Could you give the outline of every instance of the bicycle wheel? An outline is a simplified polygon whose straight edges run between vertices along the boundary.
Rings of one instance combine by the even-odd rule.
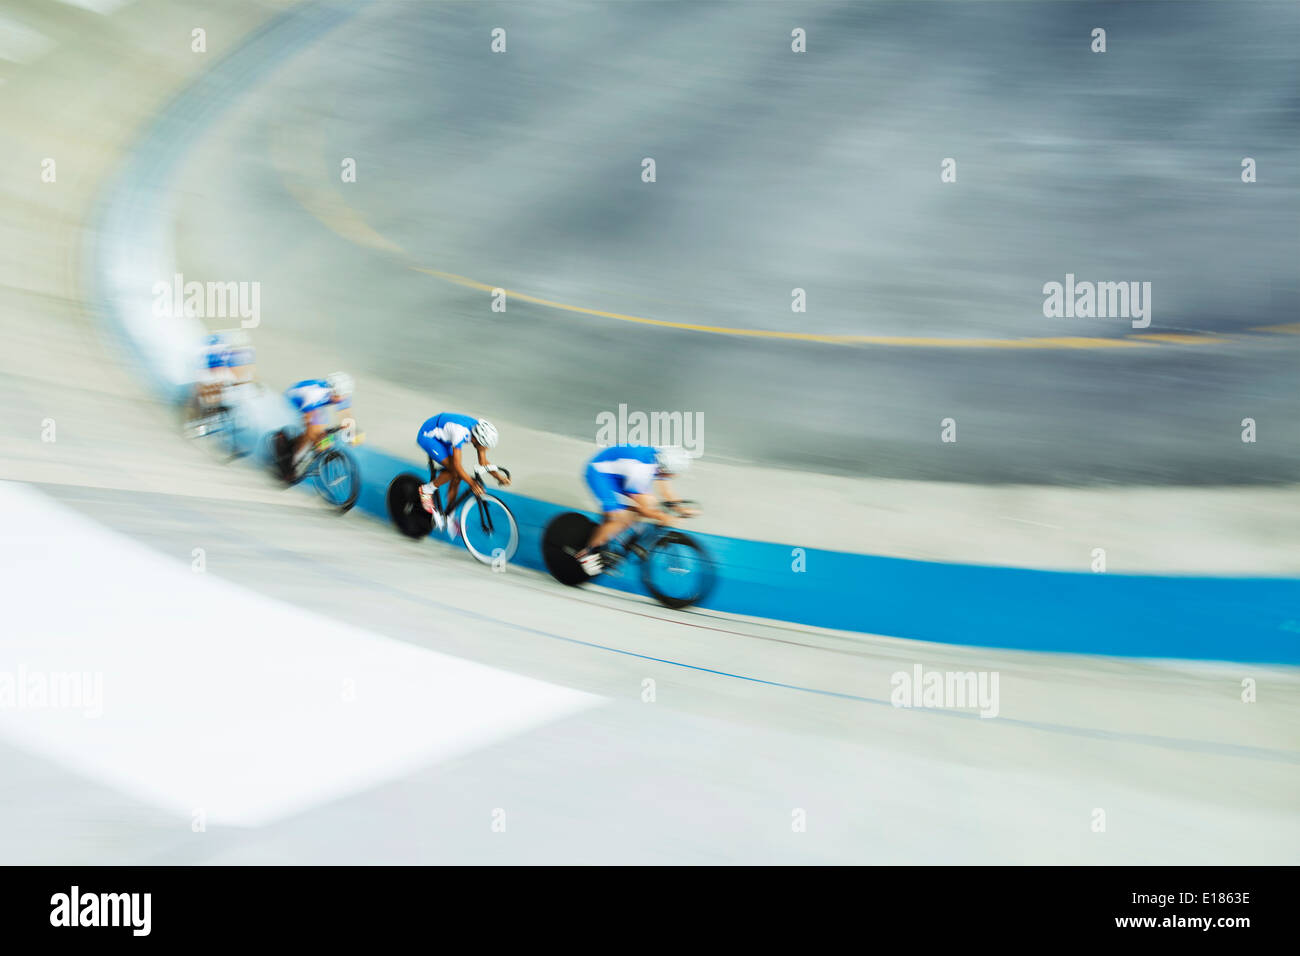
[[[291,485],[296,483],[292,471],[293,444],[286,428],[270,433],[263,438],[263,460],[271,472],[278,480]]]
[[[326,502],[343,513],[352,508],[359,496],[361,485],[359,470],[351,455],[335,447],[324,453],[316,464],[313,477],[317,490]]]
[[[186,422],[184,428],[186,436],[192,439],[202,439],[202,445],[212,457],[221,462],[226,462],[236,457],[237,447],[237,435],[234,414],[228,407],[219,406],[206,411],[200,411],[196,403],[192,407],[193,417]]]
[[[419,539],[429,536],[433,528],[432,515],[424,509],[419,499],[419,487],[423,482],[417,475],[406,473],[394,478],[387,489],[386,498],[388,513],[394,525],[402,534],[415,539]]]
[[[642,580],[648,592],[660,603],[669,608],[680,609],[696,604],[705,598],[714,584],[715,572],[713,561],[703,547],[693,538],[683,532],[669,531],[659,536],[652,546],[642,565]]]
[[[542,558],[549,572],[560,583],[570,586],[579,586],[590,579],[572,554],[584,547],[596,525],[585,515],[573,512],[559,514],[547,525],[542,538]]]
[[[518,549],[519,533],[515,519],[509,508],[500,500],[490,495],[486,495],[481,499],[471,496],[462,507],[460,513],[460,533],[467,549],[480,563],[491,564],[499,558],[507,562],[512,559]]]
[[[214,439],[220,444],[222,453],[226,460],[234,460],[246,453],[241,450],[240,437],[240,415],[235,408],[225,407],[222,411],[222,420],[214,435]]]

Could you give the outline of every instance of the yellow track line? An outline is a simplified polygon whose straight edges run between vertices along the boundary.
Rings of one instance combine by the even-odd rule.
[[[333,193],[322,195],[304,187],[290,170],[285,142],[272,140],[272,151],[275,164],[280,170],[287,192],[297,203],[331,231],[350,242],[397,255],[411,270],[468,288],[491,292],[499,288],[508,298],[561,311],[650,326],[717,335],[841,345],[867,345],[921,348],[1035,349],[1099,349],[1156,347],[1160,344],[1196,345],[1227,341],[1229,337],[1216,333],[1154,333],[1108,337],[1094,336],[1065,336],[1018,338],[971,338],[825,334],[714,326],[649,318],[579,306],[539,297],[415,263],[401,246],[378,233],[350,206]],[[1252,332],[1300,332],[1300,323],[1289,325],[1256,327]]]
[[[645,325],[712,334],[838,344],[865,344],[922,347],[1020,348],[1079,348],[1134,347],[1143,344],[1122,338],[1054,337],[1015,339],[916,337],[822,334],[713,326],[641,317],[563,303],[492,285],[459,275],[412,264],[412,270],[463,286],[489,292],[499,288],[509,298],[559,310]]]

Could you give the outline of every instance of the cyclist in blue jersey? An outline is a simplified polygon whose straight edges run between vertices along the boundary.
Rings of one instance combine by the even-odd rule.
[[[420,426],[416,442],[428,457],[431,481],[420,486],[420,499],[424,509],[432,515],[436,528],[442,531],[448,519],[437,508],[433,497],[436,489],[450,482],[444,501],[454,502],[459,489],[460,480],[464,480],[477,497],[483,494],[482,479],[490,472],[501,486],[510,485],[510,478],[487,459],[487,450],[497,446],[499,438],[498,431],[491,422],[463,414],[444,412],[428,419]],[[476,453],[477,463],[472,474],[468,471],[461,450],[471,447]]]
[[[674,524],[674,516],[660,501],[677,501],[676,496],[667,479],[681,474],[689,467],[690,459],[684,450],[676,446],[656,447],[633,445],[617,445],[602,450],[589,461],[584,478],[599,503],[604,519],[594,530],[585,548],[575,555],[586,573],[593,577],[600,573],[603,565],[602,551],[605,545],[634,522],[647,519],[666,525]],[[687,516],[697,513],[691,509],[675,507],[677,514]]]
[[[301,477],[301,472],[310,462],[310,451],[329,427],[329,408],[343,410],[351,407],[351,398],[354,386],[351,376],[342,372],[335,372],[322,379],[311,379],[299,381],[286,390],[285,396],[301,415],[303,427],[302,434],[294,441],[291,471],[297,477]]]
[[[197,382],[197,393],[201,408],[226,404],[225,391],[230,388],[254,381],[254,351],[245,333],[240,330],[228,330],[210,334],[205,340],[200,360],[200,372]]]

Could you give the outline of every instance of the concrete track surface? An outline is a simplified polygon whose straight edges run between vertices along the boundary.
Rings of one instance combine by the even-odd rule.
[[[202,69],[158,40],[192,25],[197,8],[139,0],[104,19],[105,44],[81,44],[86,22],[67,25],[34,3],[16,6],[58,44],[8,80],[3,128],[16,156],[39,159],[57,139],[68,175],[60,190],[8,180],[4,241],[13,254],[3,273],[0,494],[6,617],[0,671],[93,669],[104,676],[103,714],[93,718],[37,708],[0,708],[0,766],[8,783],[0,800],[0,861],[12,863],[956,863],[1291,863],[1300,858],[1295,796],[1300,777],[1300,678],[1294,670],[1211,663],[1158,663],[1005,652],[806,629],[706,613],[674,614],[622,594],[568,591],[529,571],[487,572],[456,549],[403,539],[377,522],[326,514],[310,495],[281,491],[251,468],[218,465],[175,436],[174,417],[100,338],[75,266],[96,186],[168,92]],[[893,674],[923,669],[998,673],[999,713],[890,707]],[[212,34],[233,43],[276,9],[242,1],[202,12]],[[449,712],[453,677],[479,694]],[[112,95],[92,79],[111,77]]]

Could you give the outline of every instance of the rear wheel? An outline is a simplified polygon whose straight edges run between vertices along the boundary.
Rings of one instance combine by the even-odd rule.
[[[422,480],[415,475],[407,473],[400,475],[393,479],[388,488],[386,498],[388,513],[396,528],[403,534],[412,538],[419,539],[429,536],[433,528],[432,515],[424,509],[419,499],[419,490]]]
[[[542,557],[549,572],[557,581],[570,586],[576,586],[587,582],[590,578],[573,555],[585,546],[597,524],[581,513],[569,512],[558,515],[548,524],[542,537]]]
[[[292,465],[293,444],[287,429],[282,429],[269,434],[265,441],[265,453],[266,463],[276,477],[287,484],[294,484]]]
[[[324,500],[342,513],[351,509],[356,502],[361,488],[359,469],[352,457],[341,449],[335,448],[324,453],[316,465],[314,478],[317,489]]]
[[[713,561],[703,547],[693,538],[682,532],[671,531],[661,534],[653,544],[642,565],[642,580],[648,592],[660,603],[670,608],[680,609],[696,604],[706,597],[714,584],[715,572]]]
[[[492,565],[496,560],[510,561],[518,550],[519,534],[515,519],[509,508],[500,500],[490,495],[485,495],[482,499],[471,496],[462,507],[460,515],[460,533],[467,549],[479,562]]]

